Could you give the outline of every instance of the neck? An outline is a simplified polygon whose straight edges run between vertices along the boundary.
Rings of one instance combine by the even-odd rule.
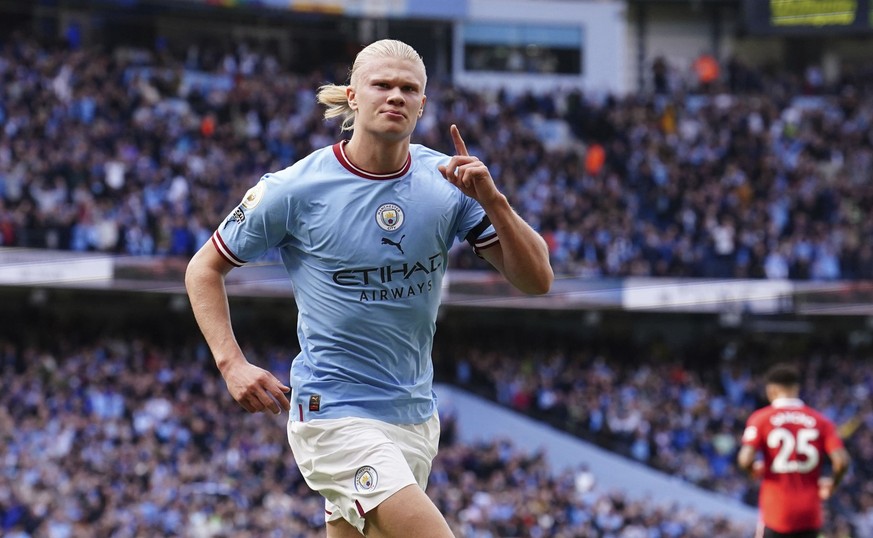
[[[365,134],[355,131],[344,149],[347,157],[354,165],[369,172],[377,174],[394,172],[403,167],[406,163],[409,152],[409,139],[405,138],[398,141],[391,141],[371,139],[365,140]]]
[[[779,387],[771,387],[767,389],[767,394],[768,398],[771,402],[778,399],[795,399],[799,398],[799,390],[791,390]]]

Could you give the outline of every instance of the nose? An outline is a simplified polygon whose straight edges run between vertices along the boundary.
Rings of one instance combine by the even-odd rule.
[[[389,93],[387,99],[389,103],[397,105],[401,105],[405,103],[405,100],[402,91],[398,88],[393,88]]]

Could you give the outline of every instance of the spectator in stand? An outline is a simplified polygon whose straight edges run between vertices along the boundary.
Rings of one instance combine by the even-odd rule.
[[[714,88],[715,84],[719,81],[720,73],[719,63],[713,54],[707,52],[703,52],[693,61],[693,67],[700,90],[704,93],[710,93]]]

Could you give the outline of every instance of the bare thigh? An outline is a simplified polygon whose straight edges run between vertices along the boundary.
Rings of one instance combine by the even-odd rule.
[[[359,533],[358,530],[344,519],[337,519],[339,520],[334,520],[327,523],[327,538],[361,538],[362,534]]]
[[[369,538],[407,538],[413,536],[417,538],[455,538],[444,517],[423,490],[418,485],[410,485],[400,490],[381,503],[366,516],[365,535]],[[331,538],[349,538],[354,535],[330,535]]]

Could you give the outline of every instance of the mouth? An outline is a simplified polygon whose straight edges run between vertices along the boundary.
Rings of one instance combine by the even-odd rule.
[[[389,118],[396,119],[405,119],[406,115],[399,111],[393,110],[387,110],[382,112],[382,114],[389,117]]]

